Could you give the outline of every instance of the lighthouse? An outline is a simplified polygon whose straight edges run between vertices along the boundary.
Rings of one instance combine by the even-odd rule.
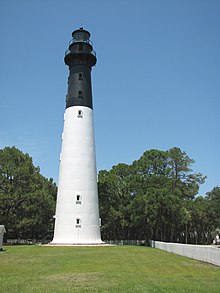
[[[96,159],[95,152],[92,91],[91,80],[91,72],[92,68],[97,62],[96,54],[90,39],[90,33],[86,30],[81,28],[74,31],[68,49],[65,53],[64,62],[69,67],[68,90],[66,97],[66,107],[64,115],[64,124],[62,136],[62,145],[60,157],[60,165],[57,200],[55,217],[54,237],[51,243],[55,245],[101,244],[100,225],[98,199]]]

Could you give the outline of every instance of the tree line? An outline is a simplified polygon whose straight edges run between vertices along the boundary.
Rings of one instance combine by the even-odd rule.
[[[147,240],[151,239],[163,241],[202,244],[211,243],[215,235],[215,230],[220,227],[220,219],[219,215],[220,205],[220,188],[216,187],[204,197],[198,195],[199,187],[207,178],[200,173],[194,173],[191,168],[194,161],[178,148],[175,147],[167,151],[151,150],[146,151],[139,159],[134,161],[131,165],[121,163],[112,167],[110,171],[103,170],[99,172],[99,180],[98,184],[99,190],[100,210],[100,214],[102,221],[102,238],[112,240],[131,239]]]
[[[47,179],[40,174],[40,168],[33,165],[33,161],[31,157],[14,147],[6,147],[0,151],[0,223],[5,225],[7,232],[6,234],[7,238],[18,239],[37,239],[46,237],[53,224],[53,219],[57,189],[56,185],[53,181],[53,179]]]
[[[151,239],[165,241],[205,244],[212,241],[216,228],[220,228],[220,219],[219,215],[220,205],[220,187],[216,187],[204,197],[197,196],[200,184],[204,183],[206,177],[201,174],[192,172],[191,165],[195,162],[178,148],[173,148],[167,151],[148,150],[137,160],[130,165],[121,163],[112,167],[109,171],[101,170],[98,175],[98,182],[100,215],[102,222],[101,231],[103,240],[147,240]],[[0,150],[0,224],[5,224],[8,238],[19,239],[42,239],[46,237],[52,237],[57,189],[56,185],[52,178],[48,179],[41,175],[39,167],[35,167],[31,157],[14,147],[7,147]]]

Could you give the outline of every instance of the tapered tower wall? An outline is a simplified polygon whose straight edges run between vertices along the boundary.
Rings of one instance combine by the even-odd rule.
[[[82,28],[73,32],[73,38],[67,51],[65,57],[65,63],[69,66],[68,91],[66,98],[66,108],[64,116],[64,125],[62,137],[62,148],[60,156],[60,168],[55,219],[54,237],[51,244],[98,244],[102,243],[100,233],[100,226],[98,201],[97,178],[94,132],[92,96],[91,77],[91,68],[96,62],[96,57],[89,39],[90,34]]]

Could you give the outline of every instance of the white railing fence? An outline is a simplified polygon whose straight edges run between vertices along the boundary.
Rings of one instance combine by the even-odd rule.
[[[178,243],[173,243],[163,242],[151,240],[150,243],[151,247],[160,249],[173,253],[191,258],[199,260],[210,263],[215,265],[220,266],[220,248],[211,246],[199,245],[182,244]]]

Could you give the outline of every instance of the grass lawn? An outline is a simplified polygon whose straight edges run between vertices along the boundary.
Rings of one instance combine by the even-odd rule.
[[[39,246],[6,246],[4,251],[0,253],[0,292],[5,293],[9,292],[34,293],[44,293],[51,292],[55,293],[64,292],[98,292],[102,293],[109,292],[119,293],[150,292],[202,292],[206,293],[215,292],[220,292],[220,268],[215,266],[172,254],[159,250],[146,247],[124,246],[82,247],[57,247]]]

